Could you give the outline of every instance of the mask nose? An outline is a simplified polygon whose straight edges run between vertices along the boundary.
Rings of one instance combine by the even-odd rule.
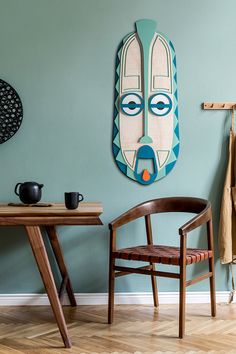
[[[142,136],[139,140],[139,142],[144,144],[148,144],[153,142],[152,138],[145,134],[145,135]]]
[[[139,140],[140,143],[145,144],[149,144],[153,142],[152,138],[148,135],[148,116],[147,103],[146,101],[144,105],[143,116],[143,135]]]

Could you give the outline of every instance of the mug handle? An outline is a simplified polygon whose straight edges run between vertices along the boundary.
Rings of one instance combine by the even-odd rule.
[[[84,198],[82,194],[79,194],[78,197],[78,202],[80,202],[84,200]],[[81,196],[81,200],[80,198]]]
[[[18,186],[22,184],[23,183],[17,183],[15,187],[15,190],[14,191],[17,196],[19,196],[19,193],[17,191]]]

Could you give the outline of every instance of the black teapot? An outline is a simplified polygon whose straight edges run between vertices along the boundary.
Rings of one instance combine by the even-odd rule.
[[[20,199],[24,204],[35,204],[40,201],[42,194],[42,189],[44,185],[43,184],[39,184],[36,182],[26,182],[22,183],[17,183],[15,187],[15,193]],[[19,190],[18,188],[19,185]]]

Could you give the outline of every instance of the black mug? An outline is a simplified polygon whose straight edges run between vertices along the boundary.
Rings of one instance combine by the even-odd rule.
[[[83,195],[78,192],[65,192],[65,205],[67,209],[74,209],[78,208],[79,202],[83,201],[84,198]]]

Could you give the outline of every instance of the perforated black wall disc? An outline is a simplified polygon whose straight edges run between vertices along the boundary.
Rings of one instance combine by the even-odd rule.
[[[13,87],[6,82],[0,79],[0,144],[4,143],[12,137],[19,129],[22,122],[23,116],[23,108],[22,103],[18,94]]]

